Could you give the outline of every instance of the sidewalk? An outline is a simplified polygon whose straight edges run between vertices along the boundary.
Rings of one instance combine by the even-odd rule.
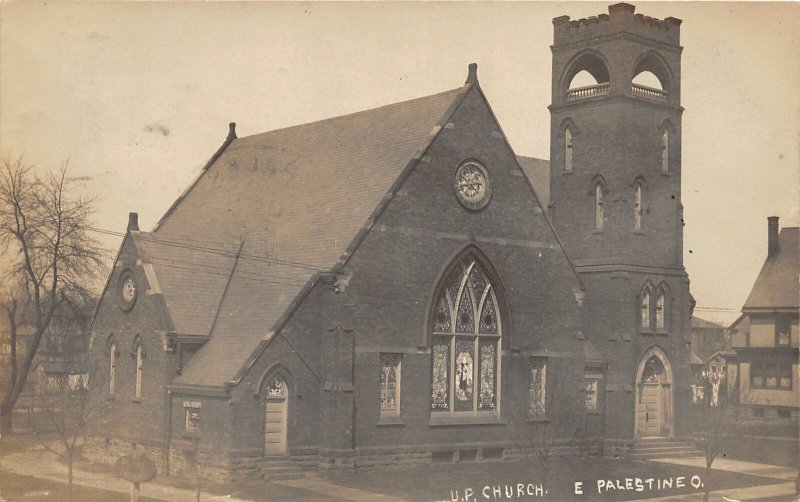
[[[786,497],[786,500],[793,500],[796,495],[795,480],[798,474],[797,469],[728,459],[715,459],[711,467],[715,470],[720,470],[742,474],[753,475],[784,481],[780,483],[731,489],[722,489],[711,492],[713,500],[746,501],[782,497]],[[705,457],[697,457],[654,459],[650,462],[655,462],[694,467],[705,469]],[[683,501],[690,502],[702,501],[703,493],[668,498],[672,501]],[[644,499],[636,502],[655,502],[664,501],[663,497],[648,499]]]
[[[41,479],[62,483],[66,483],[67,477],[67,466],[57,461],[54,455],[42,449],[36,450],[24,450],[4,455],[0,460],[0,469],[8,473],[31,476]],[[126,494],[130,493],[131,483],[108,475],[84,471],[76,467],[73,470],[73,484]],[[193,502],[197,499],[194,490],[185,489],[161,485],[156,481],[141,484],[141,496],[171,502]],[[233,502],[245,502],[245,500],[226,495],[220,496],[205,492],[201,493],[201,500],[223,500]],[[35,461],[35,472],[30,468],[31,461]]]

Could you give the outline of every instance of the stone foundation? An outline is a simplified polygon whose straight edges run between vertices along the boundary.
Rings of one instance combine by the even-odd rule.
[[[317,473],[325,478],[367,469],[401,467],[445,463],[515,461],[529,461],[537,458],[537,449],[533,446],[517,446],[509,444],[453,444],[445,445],[374,447],[346,450],[319,449],[312,447],[291,450],[288,460],[310,474]],[[190,439],[173,440],[169,455],[169,475],[193,479],[196,473],[195,455],[199,458],[200,477],[217,482],[233,482],[246,479],[255,479],[261,476],[259,468],[265,459],[262,448],[239,449],[221,452],[195,445]],[[599,456],[605,447],[605,455],[616,451],[621,455],[629,449],[632,443],[619,440],[606,441],[604,447],[600,439],[579,441],[571,440],[558,441],[550,447],[550,456]],[[131,442],[98,438],[89,438],[84,442],[83,453],[88,460],[112,466],[120,456],[131,454],[135,449]],[[161,448],[139,444],[139,449],[157,465],[160,477],[165,475],[164,457]]]

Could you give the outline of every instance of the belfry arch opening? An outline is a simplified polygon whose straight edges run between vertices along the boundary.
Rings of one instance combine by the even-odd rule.
[[[660,90],[664,90],[663,84],[661,82],[655,74],[649,71],[643,71],[634,76],[632,82],[635,84],[641,85],[655,89]]]
[[[591,53],[587,53],[577,58],[568,68],[563,79],[565,87],[567,101],[600,95],[608,94],[610,87],[610,74],[607,65],[598,55]]]
[[[668,69],[661,59],[653,53],[649,53],[642,57],[636,65],[632,74],[631,85],[631,91],[636,95],[648,98],[662,100],[666,100],[670,94],[671,88],[671,81]]]

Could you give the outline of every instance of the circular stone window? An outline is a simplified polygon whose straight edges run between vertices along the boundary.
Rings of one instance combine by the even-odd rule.
[[[118,286],[118,295],[120,308],[124,311],[128,311],[132,309],[136,301],[138,294],[138,288],[132,272],[130,270],[126,270],[121,274]]]
[[[487,205],[491,198],[491,185],[486,168],[476,161],[466,161],[460,165],[456,171],[454,182],[454,187],[455,193],[460,203],[466,208],[470,210],[478,210],[482,209]]]

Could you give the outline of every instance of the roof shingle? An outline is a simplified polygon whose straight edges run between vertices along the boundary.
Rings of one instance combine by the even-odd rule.
[[[208,242],[227,243],[243,241],[242,254],[224,297],[210,340],[192,357],[175,384],[218,386],[231,379],[314,274],[334,266],[407,165],[425,150],[448,113],[471,86],[466,86],[446,92],[371,110],[233,140],[152,233],[155,238],[213,246]],[[181,321],[195,330],[210,325],[211,309],[199,315],[224,288],[223,280],[213,275],[213,284],[202,298],[196,296],[204,278],[211,280],[211,273],[232,266],[229,256],[201,275],[173,271],[158,272],[168,306],[197,318]],[[167,293],[168,274],[175,276],[175,284],[184,284],[184,292]],[[199,271],[206,259],[197,255],[190,259]]]
[[[773,256],[767,258],[744,305],[743,310],[771,308],[788,308],[797,309],[800,304],[799,262],[800,258],[800,227],[784,227],[779,234],[779,245],[777,253]]]

